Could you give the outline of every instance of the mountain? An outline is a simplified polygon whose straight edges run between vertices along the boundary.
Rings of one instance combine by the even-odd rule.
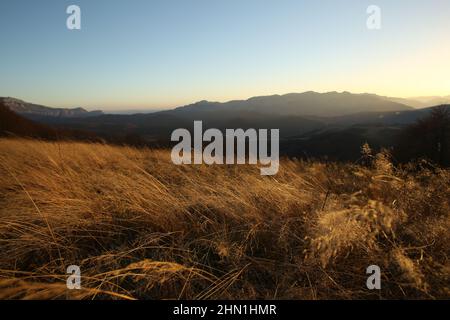
[[[352,94],[348,92],[337,92],[319,93],[310,91],[302,93],[293,93],[282,95],[263,96],[255,97],[245,100],[235,100],[223,103],[203,101],[166,111],[154,112],[155,115],[166,114],[184,118],[192,118],[193,115],[208,118],[214,118],[219,114],[221,120],[224,115],[228,119],[252,114],[286,116],[311,117],[334,117],[363,112],[382,112],[410,110],[414,108],[402,103],[392,101],[387,98],[371,94]],[[103,115],[103,111],[95,111],[89,112],[82,108],[67,109],[61,108],[52,108],[25,102],[14,98],[0,98],[3,103],[16,113],[32,118],[38,119],[42,117],[65,118],[78,118],[97,117]]]
[[[199,112],[209,112],[226,111],[238,113],[243,111],[250,112],[255,112],[272,115],[314,117],[329,117],[342,116],[362,112],[374,112],[395,111],[412,110],[412,107],[401,103],[391,101],[383,97],[372,94],[352,94],[348,92],[344,92],[340,93],[336,92],[320,93],[310,91],[302,93],[294,93],[283,95],[278,95],[255,97],[245,100],[233,100],[225,103],[202,101],[173,110],[178,113]]]
[[[441,105],[450,104],[450,95],[448,96],[431,96],[421,97],[405,98],[383,97],[387,100],[399,103],[410,106],[416,108],[421,108],[432,107],[437,105]]]
[[[388,97],[383,97],[384,99],[389,101],[398,103],[409,106],[415,108],[420,108],[432,106],[433,105],[428,105],[422,101],[416,100],[413,98],[406,98]]]
[[[41,137],[50,138],[55,136],[55,130],[48,126],[41,124],[36,123],[19,115],[12,111],[0,100],[0,136],[11,135],[19,136],[36,137]]]
[[[424,117],[431,113],[433,109],[443,106],[450,109],[450,105],[441,105],[425,108],[400,111],[380,112],[367,112],[357,113],[345,116],[327,118],[327,124],[330,124],[342,126],[349,126],[358,124],[383,125],[391,126],[392,125],[401,125],[401,126],[413,123],[419,119]]]
[[[18,114],[13,111],[0,99],[0,136],[14,136],[35,138],[49,140],[69,139],[72,140],[98,141],[95,135],[89,132],[86,132],[75,129],[58,128],[33,121]]]
[[[412,100],[417,101],[422,104],[422,107],[430,107],[438,105],[443,105],[450,104],[450,95],[448,96],[436,96],[416,97],[410,99]]]
[[[18,114],[23,115],[29,118],[40,117],[46,117],[69,118],[80,118],[96,116],[103,114],[103,111],[94,111],[90,112],[82,108],[75,108],[71,109],[65,108],[52,108],[40,105],[30,103],[17,99],[9,97],[4,98],[0,98],[0,102],[5,106],[11,110]]]
[[[280,129],[280,152],[285,155],[294,156],[322,157],[337,160],[353,161],[358,158],[361,145],[367,141],[373,148],[392,147],[401,132],[405,127],[430,114],[434,108],[415,109],[404,104],[390,101],[385,97],[369,94],[356,94],[331,92],[322,94],[313,92],[257,97],[246,100],[237,100],[224,103],[203,101],[175,109],[146,114],[102,114],[82,117],[76,116],[54,116],[62,109],[54,109],[40,106],[46,113],[31,114],[39,125],[12,112],[11,103],[14,99],[0,102],[3,107],[2,122],[2,132],[12,132],[19,135],[44,136],[50,127],[57,131],[59,136],[90,139],[99,138],[112,142],[138,145],[169,146],[171,133],[177,128],[185,128],[192,131],[194,120],[203,120],[203,129],[216,128],[223,130],[230,128]]]
[[[255,97],[245,100],[236,100],[224,103],[203,101],[171,110],[157,112],[149,114],[116,115],[88,113],[83,109],[56,109],[24,103],[15,99],[6,99],[6,104],[13,110],[34,120],[62,129],[78,130],[91,132],[105,139],[122,140],[132,136],[134,140],[147,142],[162,141],[168,142],[172,131],[178,128],[192,128],[194,120],[202,120],[204,129],[211,128],[217,128],[223,130],[227,128],[257,129],[268,128],[275,128],[280,129],[280,137],[285,138],[302,135],[315,130],[323,130],[333,122],[344,121],[339,117],[350,117],[355,114],[366,112],[406,112],[414,109],[406,105],[386,100],[385,98],[371,94],[353,94],[346,92],[341,93],[335,92],[319,93],[311,92]]]

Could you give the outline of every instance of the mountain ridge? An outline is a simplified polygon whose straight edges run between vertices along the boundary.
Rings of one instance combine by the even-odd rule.
[[[0,102],[5,106],[14,112],[21,115],[39,116],[56,117],[64,118],[89,117],[101,115],[104,113],[100,110],[92,111],[88,111],[85,109],[80,107],[76,108],[54,108],[32,103],[27,102],[16,98],[8,97],[0,97]]]
[[[321,93],[311,91],[300,93],[291,93],[280,95],[257,96],[244,100],[233,100],[226,102],[212,102],[204,100],[191,104],[179,107],[167,111],[171,112],[202,111],[215,111],[219,110],[236,111],[253,111],[268,114],[275,114],[287,116],[341,116],[360,112],[371,111],[395,111],[412,110],[413,107],[396,102],[390,101],[384,97],[373,94],[354,94],[345,91],[341,93],[335,91],[331,92]]]
[[[300,94],[293,94],[256,97],[245,100],[235,100],[225,103],[202,101],[179,108],[148,114],[134,114],[128,115],[106,114],[88,117],[60,117],[41,115],[20,115],[24,119],[53,128],[58,131],[58,136],[91,139],[96,138],[116,143],[164,147],[171,146],[170,136],[174,129],[183,128],[192,131],[194,120],[203,120],[203,129],[216,128],[222,131],[229,128],[254,129],[280,129],[280,153],[290,156],[315,156],[347,161],[357,159],[361,145],[367,142],[377,149],[393,147],[403,129],[430,114],[436,107],[417,109],[400,104],[383,101],[386,98],[370,94],[361,94],[356,97],[358,103],[369,100],[371,108],[363,108],[364,104],[356,105],[352,110],[364,110],[350,114],[342,113],[326,117],[318,115],[306,116],[285,114],[291,109],[287,102],[287,110],[281,111],[276,105],[271,103],[275,100],[296,101]],[[35,126],[22,121],[0,119],[7,126],[15,122],[12,129],[22,130],[16,134],[28,136],[48,136],[48,130],[34,132]],[[329,102],[337,95],[344,99],[348,97],[355,98],[353,94],[332,92],[324,95],[313,92],[306,92],[302,96],[311,97],[313,102],[319,96]],[[16,113],[8,108],[9,116]],[[382,111],[374,111],[381,105]],[[27,126],[30,130],[22,132]],[[293,103],[296,109],[300,105]],[[305,114],[303,108],[300,114]]]

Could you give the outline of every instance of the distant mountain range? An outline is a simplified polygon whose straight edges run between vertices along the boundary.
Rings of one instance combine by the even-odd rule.
[[[448,96],[441,96],[443,97],[437,96],[416,97],[405,99],[398,99],[397,97],[397,102],[403,103],[416,108],[421,108],[430,107],[438,105],[445,105],[450,104],[450,95]],[[396,101],[396,98],[390,98],[392,101]]]
[[[421,108],[444,104],[450,104],[450,96],[440,97],[434,97],[400,98],[380,96],[373,94],[352,94],[348,92],[337,92],[319,93],[310,91],[302,93],[293,93],[282,95],[263,96],[255,97],[245,100],[235,100],[223,103],[217,102],[202,101],[170,110],[128,110],[105,112],[99,110],[95,111],[88,111],[82,108],[54,108],[27,102],[11,97],[0,98],[0,102],[16,113],[30,117],[81,118],[101,116],[105,114],[127,115],[157,113],[164,112],[172,114],[179,114],[213,112],[257,112],[263,114],[286,116],[317,117],[336,117],[367,112],[382,112],[411,110],[413,108]]]
[[[221,103],[204,101],[171,110],[156,112],[151,114],[113,115],[104,114],[100,111],[89,112],[81,108],[73,109],[50,108],[45,106],[38,105],[11,98],[1,98],[0,102],[11,110],[30,119],[46,124],[67,128],[91,131],[103,136],[109,136],[138,135],[146,140],[160,139],[169,137],[171,132],[176,128],[191,127],[194,120],[203,120],[205,127],[213,127],[221,129],[230,127],[253,128],[280,128],[282,137],[294,136],[323,127],[326,123],[323,117],[343,116],[365,111],[381,111],[412,110],[412,108],[399,103],[388,101],[379,96],[366,94],[356,95],[357,94],[331,92],[322,94],[314,92],[306,92],[299,94],[276,95],[263,97],[256,97],[246,100]]]
[[[224,103],[203,101],[170,110],[144,114],[104,114],[100,111],[90,112],[80,108],[74,109],[56,109],[37,105],[10,98],[0,98],[0,103],[5,107],[41,126],[51,127],[62,132],[76,132],[75,136],[95,136],[112,142],[153,145],[171,145],[170,136],[173,130],[180,128],[192,130],[194,120],[202,120],[204,129],[211,128],[225,129],[230,128],[280,129],[281,152],[293,156],[329,156],[335,159],[349,160],[357,157],[361,145],[366,141],[376,147],[389,147],[393,145],[399,132],[406,126],[429,114],[434,107],[418,109],[406,104],[406,99],[389,98],[371,94],[357,94],[332,92],[326,93],[306,92],[250,98],[246,100],[237,100]]]
[[[273,115],[296,116],[330,117],[347,115],[361,112],[382,111],[396,111],[409,110],[413,109],[412,107],[398,102],[391,101],[386,98],[372,94],[352,94],[348,92],[339,93],[337,92],[319,93],[310,91],[302,93],[294,93],[283,95],[278,95],[255,97],[245,100],[237,100],[223,103],[203,101],[193,104],[175,109],[174,111],[183,112],[190,112],[194,111],[199,112],[223,111],[238,112],[256,112]]]
[[[407,98],[401,98],[382,96],[371,94],[352,94],[348,92],[335,92],[319,93],[310,91],[302,93],[293,93],[282,95],[263,96],[255,97],[245,100],[235,100],[223,103],[217,102],[202,101],[170,110],[128,110],[105,112],[99,110],[91,111],[81,108],[56,108],[40,105],[9,97],[0,97],[0,102],[16,113],[30,117],[81,118],[100,116],[106,114],[124,115],[145,114],[164,112],[180,114],[204,112],[256,112],[264,114],[287,116],[318,117],[338,117],[357,113],[372,112],[405,111],[414,108],[423,108],[450,103],[450,95],[441,97],[436,96]]]
[[[90,112],[82,108],[75,108],[71,109],[67,108],[53,108],[49,107],[26,102],[18,99],[9,97],[0,98],[0,103],[8,108],[18,114],[32,116],[52,117],[63,118],[79,118],[97,116],[104,114],[102,111],[94,111]]]

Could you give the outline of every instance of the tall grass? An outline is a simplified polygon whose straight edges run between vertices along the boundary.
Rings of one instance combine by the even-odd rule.
[[[255,166],[174,166],[167,151],[94,144],[7,139],[0,139],[0,299],[332,299],[449,298],[450,188],[450,172],[439,168],[414,166],[399,168],[392,166],[386,153],[372,157],[367,165],[324,163],[283,159],[277,176],[263,177]],[[366,268],[374,263],[382,269],[382,290],[369,291],[366,287]],[[79,264],[82,272],[82,290],[66,290],[66,267]]]

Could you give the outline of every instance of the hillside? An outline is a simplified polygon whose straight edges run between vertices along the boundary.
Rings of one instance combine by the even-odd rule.
[[[277,177],[263,177],[255,166],[174,166],[167,151],[82,143],[55,143],[10,139],[0,139],[0,286],[0,299],[440,299],[448,299],[450,223],[450,171],[422,165],[393,168],[387,154],[372,155],[365,147],[364,165],[325,163],[282,159]],[[382,273],[382,290],[366,291],[366,267],[375,264],[381,267]],[[78,264],[82,272],[82,290],[66,290],[66,266]]]
[[[94,133],[77,129],[65,128],[39,123],[24,117],[12,111],[0,100],[0,136],[10,136],[34,138],[49,140],[79,140],[98,141],[98,137]]]
[[[32,121],[22,117],[12,111],[7,107],[0,101],[0,136],[9,135],[25,136],[32,137],[51,138],[56,136],[55,130],[48,126],[36,123]]]
[[[105,138],[112,137],[116,139],[122,138],[129,135],[136,135],[142,137],[144,141],[151,142],[157,140],[164,141],[168,141],[173,130],[180,128],[192,129],[194,120],[202,120],[205,128],[216,128],[220,129],[233,128],[279,128],[281,137],[286,137],[305,133],[311,130],[321,128],[325,125],[319,120],[295,116],[268,115],[257,112],[246,111],[240,112],[221,110],[204,112],[194,110],[190,112],[183,112],[167,111],[148,114],[122,115],[105,115],[96,117],[69,119],[42,117],[36,120],[46,124],[57,126],[64,128],[78,129],[93,132]]]

